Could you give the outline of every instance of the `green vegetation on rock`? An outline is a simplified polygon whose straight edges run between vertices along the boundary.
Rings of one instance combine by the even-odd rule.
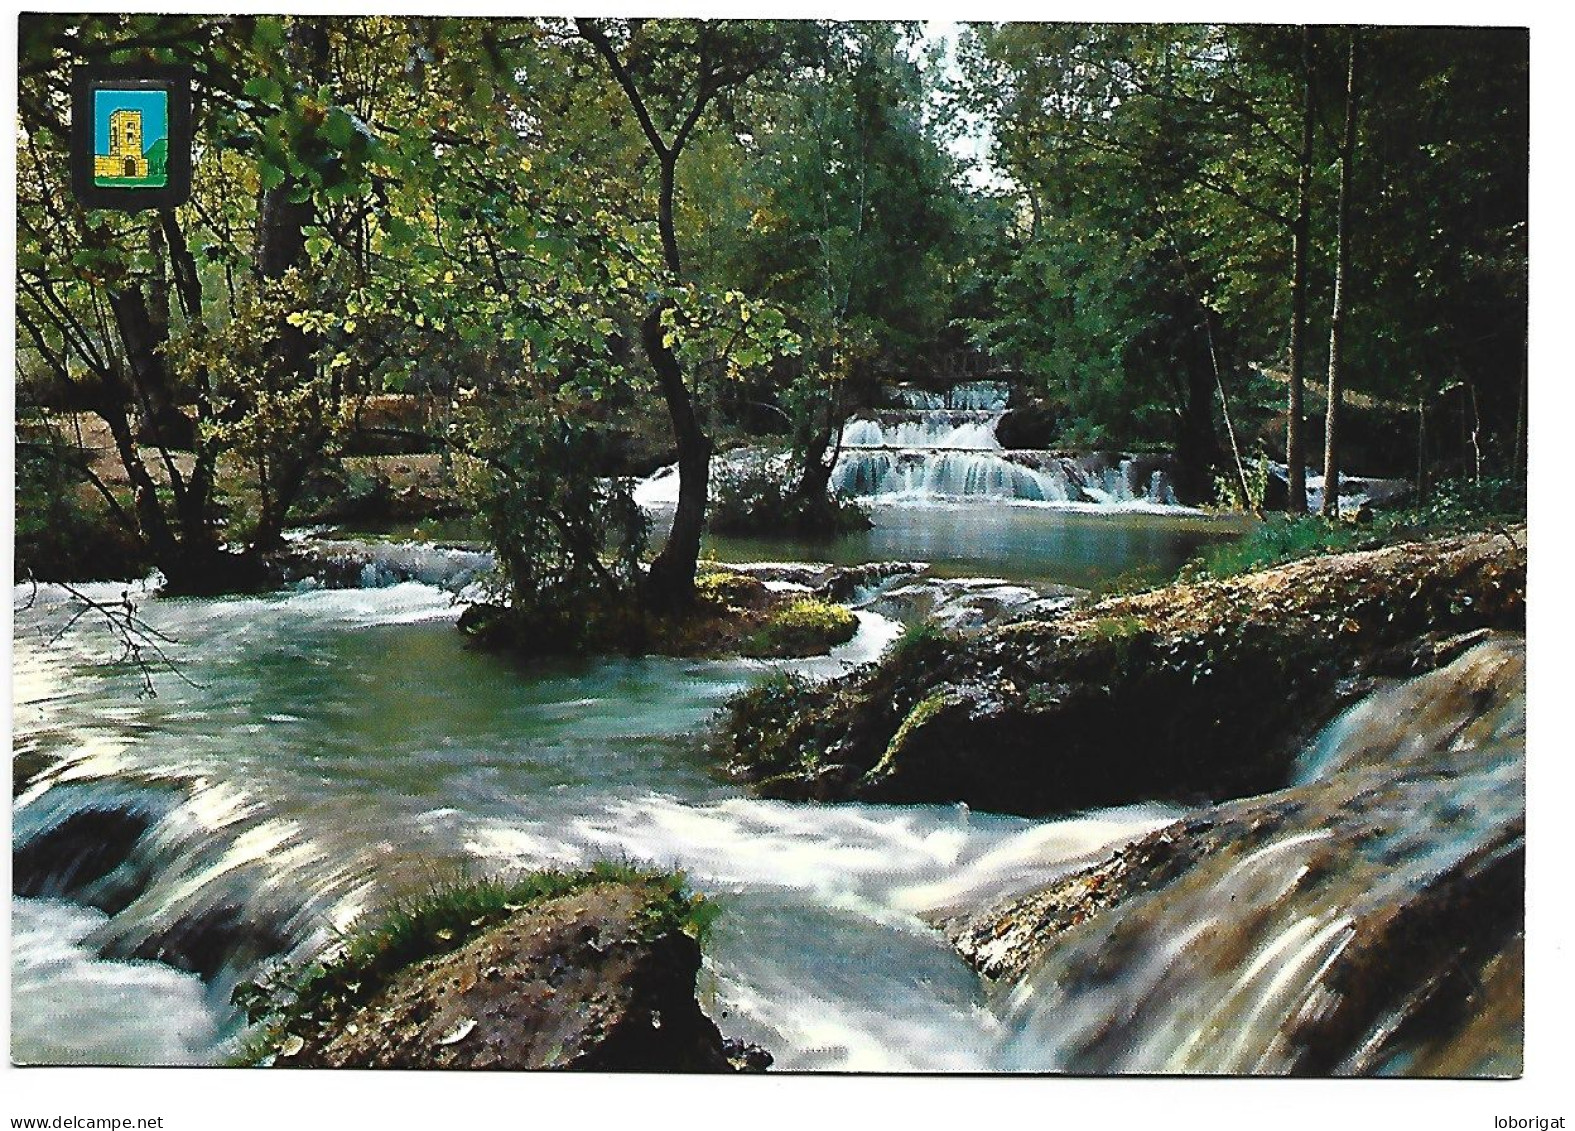
[[[1526,548],[1523,528],[1299,561],[1230,580],[1182,584],[1069,610],[1047,620],[1010,625],[960,641],[922,633],[869,669],[821,685],[775,679],[730,701],[718,752],[733,775],[769,795],[798,798],[941,802],[962,800],[982,808],[1038,815],[1158,797],[1187,801],[1254,793],[1280,785],[1298,742],[1375,676],[1409,674],[1446,659],[1474,630],[1523,626]]]
[[[747,642],[745,654],[758,657],[815,655],[826,652],[837,645],[845,643],[856,634],[858,622],[856,616],[845,607],[812,598],[804,597],[795,599],[771,612],[764,623]]]
[[[701,939],[716,915],[716,905],[686,891],[683,874],[663,873],[610,862],[599,862],[582,871],[542,871],[511,879],[462,880],[438,886],[427,894],[395,904],[367,923],[354,925],[325,955],[299,968],[279,968],[237,988],[233,999],[250,1022],[262,1025],[262,1035],[250,1044],[249,1053],[276,1051],[293,1037],[307,1041],[321,1038],[380,992],[399,972],[420,961],[457,950],[473,939],[537,904],[610,882],[648,888],[653,896],[643,917],[647,938],[675,930]]]

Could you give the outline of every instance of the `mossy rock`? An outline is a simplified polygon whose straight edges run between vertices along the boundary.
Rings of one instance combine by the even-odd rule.
[[[743,654],[755,657],[797,657],[824,654],[836,646],[850,641],[857,632],[858,618],[845,607],[805,596],[771,611],[765,622],[745,643]]]
[[[715,906],[687,893],[680,876],[603,863],[583,872],[530,874],[515,880],[457,884],[391,910],[371,925],[352,932],[330,955],[299,970],[284,970],[237,991],[237,1002],[263,1026],[250,1051],[266,1063],[292,1067],[559,1069],[723,1072],[769,1064],[763,1051],[725,1041],[694,999],[701,945]]]
[[[770,591],[762,581],[748,575],[731,571],[713,570],[698,574],[695,582],[696,598],[701,605],[722,612],[752,608],[761,604],[769,598]]]
[[[1486,628],[1523,628],[1526,537],[1523,528],[1303,561],[1234,579],[1180,585],[1106,600],[958,640],[913,633],[876,664],[841,679],[732,700],[717,751],[731,776],[779,798],[968,804],[980,808],[1039,816],[1154,799],[1196,804],[1276,789],[1304,740],[1375,678],[1408,675],[1435,665],[1442,653],[1427,641],[1448,642]]]

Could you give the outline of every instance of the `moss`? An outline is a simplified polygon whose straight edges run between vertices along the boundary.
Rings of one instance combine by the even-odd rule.
[[[761,603],[769,592],[763,582],[749,575],[723,570],[711,570],[697,574],[695,584],[696,598],[701,605],[720,611],[739,610],[756,606]]]
[[[888,744],[880,760],[870,774],[871,779],[885,776],[900,759],[904,750],[918,732],[945,710],[961,704],[961,700],[953,691],[942,689],[933,692],[921,699],[908,713]]]
[[[642,919],[647,939],[676,930],[703,939],[719,908],[686,890],[684,875],[646,870],[620,863],[598,862],[581,871],[539,871],[515,878],[462,879],[439,885],[419,897],[394,904],[365,925],[355,924],[325,956],[299,967],[281,967],[235,989],[232,999],[251,1023],[261,1023],[261,1033],[248,1038],[238,1054],[254,1063],[292,1037],[316,1037],[370,1000],[401,971],[415,963],[453,951],[533,905],[602,884],[621,883],[647,887],[653,895]]]
[[[1128,640],[1146,631],[1147,627],[1143,620],[1130,614],[1098,617],[1081,630],[1085,635],[1104,641]]]
[[[800,597],[772,611],[762,626],[744,643],[743,654],[757,657],[800,656],[823,654],[835,646],[846,642],[856,634],[858,622],[856,616],[845,607],[809,597]]]

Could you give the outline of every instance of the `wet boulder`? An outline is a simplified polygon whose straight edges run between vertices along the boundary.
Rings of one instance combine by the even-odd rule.
[[[451,952],[420,961],[399,972],[367,1004],[329,1025],[320,1036],[285,1038],[274,1061],[279,1066],[368,1068],[723,1072],[764,1066],[770,1057],[754,1047],[727,1043],[694,998],[701,953],[697,939],[664,919],[662,903],[671,893],[640,883],[603,883],[527,908]]]
[[[971,631],[1006,622],[1041,618],[1067,608],[1087,591],[1043,584],[1023,584],[997,578],[942,578],[920,577],[883,588],[864,605],[866,609],[908,624],[927,623],[949,631]]]

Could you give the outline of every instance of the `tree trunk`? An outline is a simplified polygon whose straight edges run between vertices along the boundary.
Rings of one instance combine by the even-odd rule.
[[[1304,440],[1303,435],[1303,391],[1307,318],[1307,284],[1310,224],[1310,201],[1314,116],[1312,49],[1312,28],[1303,26],[1302,33],[1303,97],[1302,132],[1298,166],[1297,210],[1293,230],[1292,320],[1290,346],[1290,378],[1288,400],[1287,438],[1288,514],[1299,515],[1307,513]]]
[[[261,278],[278,280],[305,261],[305,230],[316,222],[315,205],[309,195],[302,202],[291,199],[302,183],[288,176],[280,184],[263,192],[259,201],[256,268]],[[268,490],[253,538],[254,548],[271,549],[281,544],[285,517],[312,464],[321,457],[327,434],[319,413],[305,436],[301,436],[268,467]],[[281,320],[276,327],[277,346],[268,375],[274,388],[281,388],[311,380],[314,354],[318,344],[317,337]],[[329,55],[327,28],[323,21],[303,17],[291,22],[290,50],[305,79],[315,84],[327,74]]]
[[[1353,29],[1348,50],[1345,120],[1340,157],[1340,178],[1337,210],[1336,265],[1329,348],[1322,515],[1327,518],[1337,518],[1339,514],[1339,438],[1343,392],[1343,349],[1347,302],[1347,274],[1350,255],[1350,199],[1357,116],[1357,34]]]
[[[199,427],[194,437],[194,463],[187,481],[186,499],[179,516],[183,540],[193,545],[205,542],[215,545],[217,537],[210,508],[218,456],[218,446],[210,439],[205,439]],[[200,342],[204,329],[200,276],[175,212],[167,209],[161,215],[161,224],[173,271],[175,288],[190,334]],[[197,422],[213,422],[215,416],[210,377],[203,366],[195,374]]]
[[[693,602],[695,575],[707,506],[711,442],[701,429],[677,358],[664,342],[661,316],[665,306],[657,305],[647,315],[642,325],[642,343],[656,375],[671,419],[678,456],[679,494],[673,525],[663,549],[652,564],[647,580],[649,598],[656,607],[684,608]]]
[[[701,428],[679,359],[664,342],[661,315],[667,304],[659,304],[648,313],[641,328],[645,352],[656,373],[671,420],[678,459],[679,496],[672,529],[661,552],[653,562],[647,581],[650,599],[657,607],[684,608],[693,603],[695,576],[708,503],[709,465],[713,443]],[[680,278],[681,266],[674,219],[675,181],[678,150],[670,149],[662,156],[658,213],[659,231],[667,268],[674,283]]]

